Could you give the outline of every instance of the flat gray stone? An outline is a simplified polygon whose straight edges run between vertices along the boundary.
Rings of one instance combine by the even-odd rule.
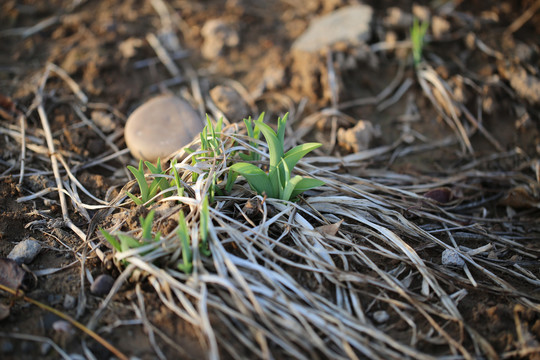
[[[292,45],[292,49],[307,52],[317,52],[325,48],[333,45],[339,42],[343,42],[349,45],[356,45],[368,41],[371,36],[370,22],[372,21],[373,9],[367,5],[355,5],[341,8],[331,13],[316,19],[312,21],[306,30]]]
[[[463,259],[455,250],[449,249],[445,249],[442,254],[442,264],[446,266],[451,266],[462,267],[465,265],[465,261]]]
[[[12,260],[13,260],[19,264],[28,264],[32,262],[39,253],[41,249],[40,243],[35,240],[28,239],[20,242],[11,250],[7,257]]]
[[[160,158],[164,158],[177,151],[189,143],[202,131],[204,124],[198,113],[184,99],[171,95],[161,95],[149,100],[135,110],[129,117],[126,123],[124,135],[127,146],[135,158],[155,162]]]

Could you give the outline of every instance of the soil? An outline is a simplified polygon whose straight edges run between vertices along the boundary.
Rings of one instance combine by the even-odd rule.
[[[164,24],[149,0],[23,1],[6,0],[0,6],[0,242],[0,257],[6,257],[17,242],[29,238],[38,240],[44,249],[28,267],[34,272],[52,269],[62,269],[39,277],[36,285],[26,290],[25,294],[86,323],[104,298],[90,294],[88,280],[84,284],[87,302],[83,311],[65,305],[66,295],[79,299],[81,288],[81,254],[85,246],[71,230],[58,224],[63,214],[55,191],[22,203],[18,199],[55,185],[42,126],[34,99],[48,62],[65,70],[90,100],[83,112],[98,125],[100,131],[91,131],[72,105],[78,99],[59,77],[51,77],[44,90],[45,108],[58,151],[77,169],[77,178],[96,198],[112,200],[126,181],[125,165],[137,163],[127,154],[100,165],[88,165],[92,160],[111,153],[111,143],[123,150],[122,129],[128,115],[148,98],[161,92],[171,77],[146,39],[148,33],[158,34]],[[474,155],[457,143],[408,153],[396,149],[394,158],[384,163],[368,160],[363,168],[346,170],[353,174],[379,180],[374,170],[385,169],[421,178],[478,159],[477,171],[504,171],[539,176],[538,159],[540,152],[540,47],[540,14],[539,10],[511,34],[504,33],[535,0],[504,1],[447,1],[456,7],[447,17],[452,31],[430,39],[423,51],[439,76],[450,84],[463,106],[482,114],[482,124],[495,141],[491,141],[478,129],[470,138]],[[296,118],[295,126],[315,111],[332,105],[333,86],[328,80],[327,53],[302,57],[290,52],[291,46],[314,18],[356,1],[351,0],[261,1],[245,0],[219,1],[166,0],[175,20],[174,29],[189,57],[181,59],[184,72],[195,71],[199,76],[202,95],[207,99],[214,85],[231,84],[231,79],[256,97],[249,107],[275,114],[288,110],[290,103],[305,105]],[[414,80],[406,94],[383,109],[374,104],[342,106],[342,111],[351,119],[371,121],[378,133],[368,147],[392,145],[400,138],[413,140],[443,140],[454,133],[422,91],[409,60],[403,76]],[[469,325],[485,337],[499,355],[515,351],[522,327],[529,330],[531,348],[540,349],[540,311],[519,304],[514,297],[490,296],[489,291],[472,288],[458,306]],[[28,336],[51,337],[70,354],[85,354],[80,335],[62,337],[51,327],[56,319],[46,311],[4,295],[2,304],[12,304],[9,317],[0,321],[0,359],[58,358],[54,351],[46,352],[40,342]],[[363,53],[356,48],[340,44],[331,55],[339,80],[339,105],[376,96],[389,85],[411,53],[400,48],[379,53]],[[157,357],[145,327],[128,321],[138,318],[132,304],[138,301],[135,281],[123,287],[100,322],[101,335],[129,356],[148,359]],[[146,281],[140,281],[147,317],[165,336],[155,337],[166,358],[203,358],[207,352],[191,328],[171,315]],[[528,238],[522,241],[532,250],[539,252],[538,193],[504,193],[493,187],[492,192],[508,206],[492,206],[485,211],[502,214],[515,208],[530,220],[518,226],[530,226]],[[414,5],[425,5],[434,14],[442,11],[429,1],[364,1],[374,8],[373,36],[367,45],[373,45],[395,35],[398,41],[407,40],[408,28],[397,27],[391,31],[383,24],[391,6],[410,14]],[[204,40],[201,29],[209,19],[221,19],[238,31],[240,41],[213,59],[205,59],[201,52]],[[318,154],[346,155],[364,145],[336,144],[331,118],[320,120],[301,140],[316,140],[324,143]],[[8,131],[20,131],[20,114],[26,114],[26,133],[34,147],[26,150],[26,171],[36,173],[19,182],[21,143]],[[117,278],[119,270],[92,253],[84,263],[84,277],[108,273]],[[513,279],[511,285],[539,301],[538,284]],[[89,219],[81,212],[73,211],[72,222],[87,232],[94,210],[88,210]],[[107,358],[111,354],[87,338],[88,348],[99,358]],[[434,355],[442,355],[436,343],[418,342],[418,348]],[[388,330],[397,340],[405,337],[398,322]],[[540,352],[516,353],[514,358],[540,359]],[[169,88],[176,91],[190,85],[184,77]],[[528,159],[529,167],[515,168],[519,159]],[[354,124],[342,119],[338,126],[349,130]],[[491,55],[479,49],[479,42],[499,55]],[[37,24],[44,26],[25,35],[24,30]],[[538,258],[530,270],[539,277]],[[430,257],[429,249],[418,249],[424,259]],[[26,334],[28,338],[14,338],[12,334]],[[133,223],[137,223],[139,213],[133,213]],[[84,194],[82,201],[93,202]],[[493,155],[499,161],[487,161]]]

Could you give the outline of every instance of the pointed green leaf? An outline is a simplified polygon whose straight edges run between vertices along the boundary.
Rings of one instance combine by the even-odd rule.
[[[302,159],[306,154],[318,148],[323,144],[320,143],[306,143],[297,146],[287,152],[284,156],[284,160],[289,168],[289,169],[293,169],[296,165],[298,161]]]
[[[256,166],[252,164],[246,163],[237,163],[230,166],[230,171],[236,172],[245,177],[248,182],[252,188],[259,194],[266,193],[267,196],[274,198],[277,194],[274,190],[273,185],[270,180],[267,174],[262,170]]]
[[[282,150],[284,146],[284,137],[286,129],[286,124],[288,117],[288,113],[287,113],[282,117],[284,118],[278,118],[278,124],[277,137],[281,145]]]
[[[229,194],[232,189],[232,187],[239,174],[240,173],[230,170],[228,174],[225,190]]]
[[[152,238],[152,223],[154,218],[155,210],[151,210],[153,211],[150,211],[146,218],[145,218],[141,216],[139,218],[142,230],[142,233],[141,238],[145,240],[151,240]]]
[[[325,182],[317,179],[309,178],[302,178],[302,180],[298,183],[296,185],[291,195],[291,199],[297,196],[305,191],[321,186],[325,184]]]
[[[177,195],[179,196],[183,196],[184,194],[184,188],[181,181],[178,171],[176,167],[177,162],[175,158],[172,162],[171,167],[171,171],[174,177],[173,181],[176,186],[177,190]]]
[[[145,178],[144,173],[143,164],[142,160],[140,160],[139,165],[139,169],[134,168],[133,166],[129,165],[127,167],[132,173],[136,179],[140,188],[142,201],[145,202],[148,200],[148,185]]]
[[[298,175],[293,178],[289,180],[286,184],[285,188],[283,190],[282,194],[280,194],[280,198],[283,200],[288,200],[291,198],[293,191],[297,185],[299,183],[304,179],[300,176]]]
[[[148,169],[153,174],[163,174],[163,170],[161,166],[161,163],[160,158],[158,158],[157,163],[157,165],[155,166],[150,162],[149,161],[145,161],[145,164]]]
[[[133,238],[128,235],[122,233],[118,233],[117,235],[120,240],[121,246],[121,251],[123,252],[131,249],[140,247],[142,245],[137,240]]]
[[[270,167],[276,167],[283,156],[283,143],[279,141],[278,137],[272,128],[266,124],[261,122],[257,122],[257,124],[264,136],[268,145],[269,150],[270,162]]]
[[[118,251],[123,251],[121,250],[121,246],[120,244],[115,237],[108,232],[102,228],[99,229],[99,230],[108,242]]]
[[[139,206],[143,204],[143,201],[128,191],[126,191],[126,193],[132,200],[136,205],[140,205]]]
[[[208,197],[206,195],[203,200],[200,215],[200,229],[201,243],[205,246],[206,246],[207,240],[209,221],[209,220]]]
[[[215,132],[220,133],[222,131],[223,123],[223,117],[220,117],[217,122],[215,128]]]

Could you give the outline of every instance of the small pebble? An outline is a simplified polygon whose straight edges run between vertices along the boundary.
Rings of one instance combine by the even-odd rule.
[[[383,323],[389,320],[390,316],[389,315],[386,311],[382,310],[378,310],[380,311],[375,311],[373,314],[373,319],[378,323]]]
[[[124,136],[127,146],[135,158],[155,162],[160,158],[164,158],[181,149],[192,141],[202,130],[204,126],[203,120],[187,101],[172,95],[162,95],[149,100],[135,110],[129,117],[126,123]]]
[[[13,260],[19,264],[28,264],[32,262],[41,250],[41,244],[35,240],[28,239],[20,242],[14,247],[8,255],[8,258]]]
[[[63,320],[56,320],[52,325],[52,329],[56,332],[61,333],[70,334],[74,333],[74,329],[70,322]]]
[[[107,295],[110,291],[115,281],[113,277],[107,274],[102,274],[97,277],[94,282],[91,286],[90,290],[92,294],[99,296],[103,296]]]
[[[443,251],[442,256],[442,264],[446,266],[452,266],[463,267],[465,264],[465,262],[459,254],[454,250],[450,249],[447,249]]]
[[[74,308],[76,304],[76,298],[68,294],[67,294],[64,299],[63,303],[63,307],[68,310]]]
[[[355,5],[341,8],[329,14],[318,18],[312,21],[306,31],[293,43],[292,48],[294,50],[309,52],[318,52],[326,47],[331,46],[339,42],[354,46],[369,40],[371,36],[371,23],[373,12],[372,6],[364,5]]]

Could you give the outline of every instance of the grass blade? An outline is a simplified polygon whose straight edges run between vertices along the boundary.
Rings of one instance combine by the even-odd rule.
[[[121,246],[120,244],[115,237],[108,232],[102,228],[99,228],[100,231],[105,238],[113,247],[115,249],[120,252],[123,250],[121,250]]]

